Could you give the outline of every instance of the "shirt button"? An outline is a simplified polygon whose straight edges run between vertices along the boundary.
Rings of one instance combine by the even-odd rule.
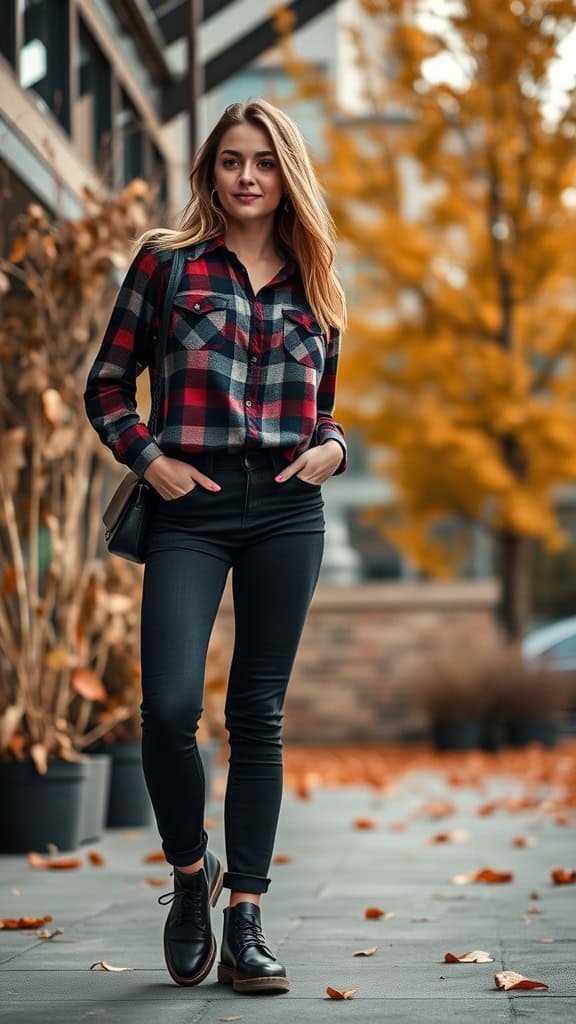
[[[251,400],[247,400],[245,404],[246,404],[247,407],[251,407],[252,405],[252,404]]]
[[[250,359],[251,363],[256,363],[257,361],[257,357],[253,355]]]
[[[193,307],[195,310],[199,310],[200,308],[200,304],[199,302],[195,302]]]

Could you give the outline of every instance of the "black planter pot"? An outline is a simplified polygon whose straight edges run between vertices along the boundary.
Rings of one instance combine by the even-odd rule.
[[[74,850],[79,845],[82,822],[82,811],[90,768],[86,762],[70,762],[59,759],[49,759],[47,773],[40,776],[31,760],[20,762],[0,762],[0,852],[13,854],[33,851],[44,853],[49,843],[53,843],[62,851]]]
[[[556,746],[558,740],[559,730],[558,722],[553,719],[509,719],[506,723],[506,740],[509,745],[515,747],[523,747],[531,743],[539,743],[548,748]]]
[[[112,743],[106,748],[112,759],[111,779],[106,824],[107,828],[122,827],[146,827],[154,822],[153,809],[146,786],[142,765],[141,748],[141,740]]]
[[[82,805],[80,832],[80,843],[95,842],[101,839],[106,821],[111,779],[112,759],[108,753],[90,754],[87,757],[89,772]]]
[[[484,738],[483,733],[483,723],[479,720],[466,721],[450,720],[435,720],[432,724],[432,734],[435,750],[444,751],[454,750],[458,751],[480,749],[482,748]]]

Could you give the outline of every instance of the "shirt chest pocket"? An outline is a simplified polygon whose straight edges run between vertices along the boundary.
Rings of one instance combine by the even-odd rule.
[[[181,291],[176,294],[173,305],[171,323],[171,333],[178,344],[188,349],[195,350],[206,348],[223,349],[233,340],[234,332],[233,314],[231,296],[216,294],[202,294],[195,291]]]
[[[282,312],[283,316],[283,342],[284,348],[288,355],[302,366],[308,367],[322,373],[324,367],[325,357],[324,339],[321,326],[310,314],[295,309],[283,308]]]

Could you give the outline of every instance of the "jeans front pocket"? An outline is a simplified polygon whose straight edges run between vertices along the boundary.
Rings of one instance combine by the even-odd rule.
[[[166,507],[167,506],[172,506],[183,501],[187,499],[192,495],[202,486],[196,483],[193,487],[181,495],[179,495],[174,498],[162,499]]]
[[[322,485],[314,483],[307,481],[302,478],[297,474],[292,477],[302,486],[306,489],[313,491],[319,491]]]

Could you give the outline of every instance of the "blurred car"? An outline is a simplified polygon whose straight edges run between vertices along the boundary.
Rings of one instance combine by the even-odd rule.
[[[522,642],[522,654],[527,664],[540,664],[544,661],[547,666],[559,671],[576,671],[576,615],[535,629],[525,636]]]
[[[536,668],[543,665],[561,673],[576,673],[576,616],[557,621],[533,630],[524,637],[521,646],[523,656],[526,666]],[[572,706],[566,713],[563,719],[561,730],[563,735],[572,737],[576,735],[576,706]]]

